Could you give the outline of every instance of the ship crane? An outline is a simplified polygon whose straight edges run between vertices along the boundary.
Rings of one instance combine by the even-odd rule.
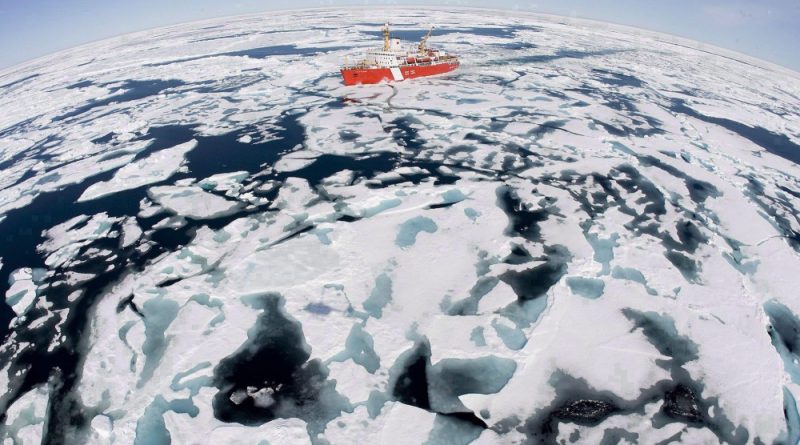
[[[383,29],[382,28],[383,34],[383,51],[389,51],[390,45],[390,44],[389,24],[385,22]]]
[[[424,35],[418,46],[418,53],[421,54],[425,54],[427,40],[430,38],[433,29],[433,25],[431,25],[428,31],[425,36]]]

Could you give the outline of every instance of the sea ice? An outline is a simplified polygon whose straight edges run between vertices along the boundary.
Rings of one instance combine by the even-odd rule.
[[[170,148],[160,150],[143,159],[135,161],[120,168],[109,181],[97,182],[88,187],[77,201],[87,201],[130,189],[162,181],[168,178],[179,169],[187,153],[197,146],[197,140],[193,140]]]
[[[194,219],[212,219],[234,213],[242,205],[205,191],[201,187],[191,186],[157,186],[149,189],[148,194],[158,204],[179,215]]]

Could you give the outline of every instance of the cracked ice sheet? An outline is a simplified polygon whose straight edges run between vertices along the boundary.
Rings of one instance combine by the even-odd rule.
[[[197,146],[197,140],[192,141],[177,145],[173,147],[161,150],[145,158],[126,165],[117,170],[113,178],[108,181],[94,183],[83,192],[78,201],[87,201],[141,186],[158,182],[168,178],[180,168],[184,160],[184,155]]]
[[[197,186],[157,186],[149,189],[148,194],[154,201],[177,215],[195,219],[209,219],[232,214],[241,208],[241,204],[205,191]]]
[[[105,54],[124,54],[128,57],[135,55],[139,55],[149,62],[164,60],[164,56],[180,59],[176,54],[188,57],[195,57],[207,54],[213,54],[220,47],[227,49],[234,49],[227,40],[195,41],[199,32],[176,28],[171,36],[174,42],[167,52],[154,45],[139,44],[129,41],[112,40],[105,44],[111,45],[111,51],[103,52]],[[162,65],[157,67],[141,67],[142,74],[157,74],[162,78],[172,78],[194,83],[229,77],[243,69],[258,68],[268,68],[272,62],[268,59],[251,59],[237,60],[239,65],[234,68],[225,61],[226,57],[199,59],[190,62]],[[298,30],[290,33],[257,36],[253,34],[248,40],[248,46],[259,45],[276,45],[299,42],[302,47],[303,41],[314,41],[315,35],[306,31]],[[65,64],[54,69],[46,69],[34,82],[58,84],[59,79],[68,78],[75,68]],[[90,87],[64,91],[65,99],[72,98],[82,100],[100,96],[111,89],[94,85]],[[123,69],[130,70],[131,64],[120,65],[110,56],[97,56],[98,52],[93,52],[90,58],[96,63],[107,63],[111,71]],[[472,49],[460,43],[458,34],[441,36],[442,41],[456,46],[462,51],[481,52],[480,45]],[[537,43],[544,49],[560,47],[558,38],[551,38],[545,34],[538,34],[534,37],[544,40]],[[226,24],[225,31],[234,35],[252,25],[245,20]],[[195,112],[204,107],[194,107],[186,108],[181,97],[173,97],[171,106],[183,113]],[[157,119],[167,114],[176,115],[159,108],[157,103],[151,103],[152,108],[148,114],[148,120]],[[266,83],[264,79],[258,79],[257,83],[242,90],[239,94],[246,95],[262,91]],[[472,22],[471,18],[462,14],[451,18],[441,17],[446,21],[468,25]],[[591,47],[591,35],[581,31],[574,38],[579,43]],[[200,116],[205,117],[204,122],[210,120],[224,110],[219,109],[215,111],[203,110]],[[88,57],[88,48],[77,48],[71,52],[74,58]],[[257,109],[260,105],[266,105],[261,98],[249,104],[245,103],[245,108]],[[293,22],[279,22],[274,24],[275,28],[291,30]],[[268,83],[271,87],[275,83],[281,84],[284,80],[279,71],[270,71],[278,77]],[[646,71],[637,75],[653,77],[660,81],[657,71]],[[630,43],[625,41],[624,37],[615,36],[622,47],[629,47]],[[551,24],[554,32],[564,32],[564,26]],[[39,104],[35,98],[26,96],[22,98],[38,106]],[[633,65],[633,69],[646,69],[648,65]],[[324,63],[330,63],[338,58],[323,58]],[[491,42],[495,38],[483,37],[480,41]],[[194,98],[192,94],[185,94],[193,100],[202,99],[202,95]],[[187,69],[187,63],[194,67],[206,69]],[[561,82],[562,79],[547,80],[543,82]],[[14,116],[7,116],[8,122],[14,122]],[[312,63],[303,59],[294,63]],[[503,93],[514,94],[515,89]],[[224,121],[220,119],[218,125],[225,125]],[[173,52],[179,48],[183,53]],[[757,91],[751,87],[746,91]],[[544,83],[540,88],[547,88]],[[52,101],[52,94],[47,97]],[[308,70],[297,70],[301,73]],[[272,105],[282,105],[278,102]],[[301,36],[302,40],[295,40]],[[207,69],[210,65],[214,69]],[[110,73],[104,75],[110,77]]]
[[[45,270],[38,269],[35,271],[29,268],[23,268],[17,270],[11,274],[11,284],[5,298],[7,303],[11,306],[14,312],[18,315],[22,314],[30,305],[36,297],[37,288],[35,274],[42,274]]]
[[[590,67],[622,66],[649,86],[641,92],[627,88],[637,109],[660,120],[667,135],[610,135],[592,121],[631,126],[637,118],[604,105],[595,92],[577,90],[598,83],[581,59],[560,58],[547,63],[497,65],[480,71],[464,66],[450,78],[346,89],[334,75],[312,84],[314,73],[334,70],[343,52],[308,60],[291,57],[298,76],[284,76],[285,60],[221,56],[154,67],[143,65],[240,49],[294,42],[323,46],[336,39],[368,43],[341,30],[251,36],[239,41],[193,42],[207,33],[188,24],[144,35],[145,41],[113,41],[71,51],[72,61],[96,59],[108,71],[93,73],[95,85],[67,91],[60,87],[86,73],[63,60],[34,63],[42,75],[30,82],[37,87],[2,96],[43,113],[8,150],[22,151],[51,132],[63,135],[58,162],[69,156],[70,141],[96,138],[119,123],[122,130],[112,143],[143,135],[148,125],[205,123],[197,131],[216,135],[251,124],[270,134],[269,121],[290,105],[310,108],[300,119],[308,132],[307,148],[286,160],[313,159],[321,153],[347,154],[376,149],[408,154],[389,133],[389,122],[410,116],[420,121],[410,124],[427,143],[417,159],[437,159],[454,166],[476,159],[474,167],[491,178],[466,175],[456,186],[471,199],[448,209],[425,210],[428,205],[441,202],[441,186],[407,183],[375,191],[348,181],[327,181],[326,188],[352,215],[368,217],[351,224],[336,221],[338,215],[328,203],[305,209],[316,195],[303,178],[293,178],[281,187],[275,215],[239,219],[222,230],[229,240],[201,230],[186,250],[160,257],[107,294],[92,326],[95,342],[86,365],[80,393],[87,403],[99,404],[103,390],[113,387],[111,408],[131,410],[113,425],[118,438],[132,438],[137,421],[156,394],[172,400],[188,394],[169,389],[172,377],[204,361],[217,362],[242,344],[256,314],[237,298],[243,293],[280,290],[287,298],[287,312],[300,321],[314,357],[328,358],[339,352],[356,319],[346,316],[348,304],[361,311],[380,274],[386,273],[393,283],[392,297],[380,319],[370,318],[363,329],[373,337],[382,368],[359,389],[356,382],[340,383],[351,402],[362,402],[368,389],[385,389],[387,368],[414,343],[405,337],[411,325],[432,341],[432,362],[451,357],[478,357],[491,352],[515,359],[520,366],[508,388],[496,396],[462,396],[470,408],[490,407],[489,422],[499,421],[504,413],[530,412],[537,404],[514,394],[514,388],[545,388],[533,400],[549,403],[548,377],[556,367],[627,398],[665,373],[652,362],[660,356],[618,312],[624,307],[674,314],[677,331],[697,341],[701,356],[686,367],[706,384],[704,396],[720,396],[727,415],[769,443],[779,429],[782,369],[769,344],[760,307],[765,299],[780,294],[797,314],[796,280],[781,271],[797,269],[797,255],[778,236],[775,226],[741,191],[751,176],[765,183],[765,196],[777,196],[779,185],[797,177],[797,169],[739,136],[691,117],[675,116],[667,108],[673,95],[663,91],[684,89],[708,96],[691,105],[704,114],[740,119],[749,125],[798,132],[794,113],[780,119],[746,102],[761,103],[785,112],[796,102],[774,80],[794,79],[779,69],[754,70],[744,77],[735,62],[676,47],[653,34],[632,36],[587,25],[586,30],[537,18],[548,31],[536,35],[534,55],[554,55],[562,48],[638,50],[593,57]],[[504,282],[481,300],[476,316],[444,316],[439,305],[446,295],[464,296],[477,276],[478,250],[500,257],[509,253],[512,240],[539,256],[542,246],[502,235],[508,221],[496,205],[494,173],[504,174],[505,155],[510,153],[520,194],[535,210],[542,195],[556,198],[560,214],[541,224],[544,242],[566,245],[574,257],[567,274],[587,277],[600,272],[579,225],[590,218],[571,200],[580,187],[562,183],[542,184],[565,169],[604,175],[627,161],[664,192],[682,195],[655,223],[674,238],[676,221],[693,211],[708,219],[702,230],[712,240],[692,255],[702,261],[701,282],[689,284],[664,256],[660,238],[627,229],[633,217],[614,207],[596,218],[589,233],[620,234],[612,265],[637,269],[658,295],[649,295],[639,283],[604,276],[605,294],[593,302],[574,296],[562,281],[548,293],[546,309],[538,323],[526,328],[527,343],[518,352],[507,348],[491,323],[508,320],[495,314],[517,297]],[[243,74],[256,69],[250,84],[229,93],[235,103],[196,91],[197,85],[181,86],[150,98],[95,110],[68,126],[47,120],[92,100],[115,94],[119,86],[97,86],[104,81],[126,78],[216,82]],[[180,306],[179,313],[165,333],[166,349],[152,378],[142,388],[136,388],[144,361],[145,326],[131,310],[116,312],[116,304],[133,293],[136,304],[164,297]],[[201,414],[195,422],[186,414],[165,413],[166,422],[174,438],[248,436],[248,428],[225,426],[211,417],[213,391],[205,387],[193,400]],[[699,179],[715,183],[723,194],[703,203],[720,221],[687,198],[686,184],[610,146],[611,141],[622,143],[634,153],[652,155]],[[497,56],[496,37],[465,38],[454,33],[436,39],[471,60]],[[721,259],[725,235],[744,241],[743,254],[761,264],[752,277],[740,275]],[[407,252],[394,246],[397,227],[418,215],[432,219],[438,230],[421,233]],[[509,24],[513,18],[437,12],[439,24]],[[328,245],[311,232],[277,244],[300,219],[327,230]],[[343,141],[337,130],[314,128],[321,118],[360,133],[368,144]],[[263,18],[230,20],[214,33],[246,31],[263,25]],[[494,140],[474,143],[474,153],[445,153],[446,148],[465,142],[469,132]],[[223,302],[227,320],[214,325],[218,311],[191,298],[204,293]],[[612,184],[633,210],[643,211],[642,192],[629,193]],[[506,145],[523,144],[542,165],[525,163]],[[278,15],[269,23],[277,29],[296,27],[298,15]],[[350,94],[361,103],[329,109],[321,105]],[[562,129],[532,137],[546,122],[569,119]],[[304,438],[304,425],[270,422],[258,431],[285,426]],[[27,117],[9,105],[10,113],[0,118],[3,127]],[[659,153],[661,149],[679,154],[694,143],[689,162]],[[482,327],[487,347],[473,344],[469,334]],[[98,144],[77,147],[76,153],[94,153],[111,148]],[[616,367],[631,364],[624,382],[609,375]],[[290,90],[299,87],[320,95],[292,99]],[[33,194],[52,189],[30,180],[25,186]],[[327,316],[305,310],[316,303],[332,309]],[[489,121],[498,116],[509,132],[491,130]],[[202,258],[213,264],[224,255],[219,268],[203,273]],[[457,103],[458,97],[478,98],[484,88],[486,102]],[[474,221],[462,212],[467,204],[479,215]],[[499,88],[483,74],[512,83]],[[120,329],[131,321],[126,343],[120,339]],[[722,78],[731,90],[701,91],[719,85]],[[742,360],[740,351],[755,351],[756,360]],[[490,265],[488,276],[500,275],[505,269]],[[75,233],[75,246],[92,237]],[[430,113],[418,112],[421,94]],[[182,201],[175,211],[195,211]],[[181,278],[160,291],[157,284]],[[603,365],[586,366],[588,356]],[[378,423],[365,427],[380,435]],[[41,161],[59,172],[57,162]],[[140,358],[130,372],[133,352]],[[345,291],[330,290],[329,284],[341,285]],[[37,93],[53,86],[57,94]],[[427,420],[432,414],[411,408]],[[337,377],[347,373],[330,365]],[[582,100],[590,106],[566,106]],[[513,115],[522,108],[534,113]],[[598,351],[614,351],[598,358]]]
[[[104,237],[110,233],[115,223],[119,222],[122,218],[110,217],[105,212],[96,214],[91,217],[84,215],[79,216],[51,228],[43,234],[46,239],[37,249],[41,252],[47,254],[45,264],[50,267],[62,266],[75,260],[82,248],[94,241]]]
[[[309,268],[317,272],[323,271],[331,267],[331,265],[335,265],[337,261],[331,261],[331,258],[327,258],[323,257],[321,263],[311,263],[310,264],[308,260],[313,257],[307,257],[300,254],[300,257],[297,259],[302,262],[296,264],[303,264],[305,268]],[[278,266],[278,270],[275,273],[277,279],[279,276],[283,276],[287,273],[286,271],[290,270],[295,267],[288,264],[288,269],[280,268],[281,266],[277,264],[270,265],[261,263],[261,265],[267,267],[259,268],[257,269],[261,270],[265,269],[270,270]],[[296,242],[294,242],[292,251],[296,253],[293,254],[296,255],[302,252],[302,247],[304,243],[298,244],[300,242],[299,240]],[[304,321],[304,326],[308,326],[311,333],[317,330],[311,327],[315,324],[308,321]],[[311,336],[309,339],[312,343],[317,344],[323,344],[323,350],[329,350],[324,343],[320,343],[319,339],[315,342]],[[294,275],[294,281],[300,281],[304,280],[303,276]],[[243,280],[237,279],[234,281],[239,283],[243,282],[252,282],[252,280]],[[334,339],[333,344],[341,344],[341,339]],[[382,353],[381,356],[384,357],[391,357],[391,355]],[[485,212],[491,212],[491,208],[486,209],[481,209]],[[280,281],[274,281],[274,284],[280,286]],[[270,252],[273,254],[277,254],[280,252],[276,252],[274,249]],[[260,287],[256,281],[254,284],[256,288]],[[391,234],[386,238],[388,238],[387,243],[388,245],[388,240],[391,240]],[[501,220],[501,218],[490,218],[493,220]],[[377,249],[380,251],[386,251],[390,249]],[[370,230],[366,229],[361,233],[366,232],[371,232]],[[632,350],[640,349],[640,347],[633,347]],[[241,293],[244,291],[240,289],[237,293]],[[401,291],[400,293],[401,295],[406,293]],[[402,208],[397,210],[402,212]],[[307,277],[309,278],[313,275],[309,275]],[[418,203],[415,207],[419,207]],[[270,279],[267,275],[266,279]],[[308,242],[314,242],[312,240]],[[282,254],[277,256],[283,256]],[[320,269],[321,266],[324,269]],[[404,281],[409,281],[407,280],[401,280]]]
[[[90,157],[65,164],[65,166],[49,171],[48,175],[55,180],[49,181],[41,181],[38,176],[7,188],[0,190],[0,213],[5,213],[26,206],[40,193],[57,190],[71,184],[79,183],[92,176],[124,166],[134,159],[134,154],[125,154],[109,159],[103,159],[99,157]],[[138,144],[143,148],[144,144]]]
[[[20,443],[24,444],[40,442],[45,424],[45,417],[47,413],[48,391],[47,387],[37,387],[26,394],[12,405],[8,410],[6,414],[5,424],[3,425],[5,435],[15,443]]]
[[[303,324],[307,340],[322,359],[339,351],[345,339],[335,332],[347,332],[354,321],[343,315],[347,304],[334,294],[328,299],[320,300],[322,288],[329,283],[339,283],[350,289],[359,290],[349,295],[355,305],[371,290],[373,273],[380,272],[369,265],[389,264],[389,255],[398,250],[394,244],[394,233],[374,229],[387,224],[399,224],[407,218],[406,213],[427,202],[439,202],[439,190],[432,193],[415,192],[395,214],[385,212],[363,221],[361,228],[351,228],[343,224],[337,225],[332,245],[341,245],[345,239],[350,239],[352,244],[339,254],[334,255],[331,248],[324,248],[315,237],[308,236],[294,239],[262,251],[252,251],[258,247],[247,241],[228,240],[227,247],[240,246],[220,263],[220,268],[226,270],[223,280],[209,288],[209,283],[202,277],[188,278],[166,289],[169,298],[181,302],[204,290],[212,295],[245,294],[268,288],[282,292],[287,297],[288,308]],[[368,332],[396,331],[391,323],[400,323],[410,327],[420,310],[428,310],[415,301],[420,290],[438,280],[438,272],[447,271],[436,257],[431,256],[426,276],[431,277],[411,289],[397,288],[396,293],[399,303],[393,305],[385,323],[366,328]],[[225,302],[226,321],[210,333],[205,345],[219,344],[215,349],[223,354],[240,342],[251,310],[230,299]],[[193,337],[187,332],[173,337],[155,375],[146,387],[158,387],[158,380],[167,381],[176,373],[191,366],[188,351],[197,351],[189,344],[182,346],[179,339]],[[404,342],[388,341],[387,333],[375,336],[383,367],[390,367],[392,358],[403,351]],[[469,224],[476,237],[481,228],[475,225],[459,210],[438,210],[436,219],[443,231],[450,224]],[[306,313],[300,307],[322,301],[336,310],[329,317],[322,317]],[[413,274],[422,269],[413,256],[407,256],[397,267],[398,272],[410,267],[405,273]],[[248,234],[248,239],[280,236],[280,232],[270,235],[279,224],[273,224]],[[211,311],[201,310],[208,315],[186,315],[198,329],[203,328],[215,314]],[[344,258],[355,258],[358,250],[374,252],[384,258],[341,263]],[[88,398],[105,386],[94,380],[91,386],[84,386],[81,391]],[[461,271],[474,273],[473,261],[468,259],[463,266],[447,272],[454,275]],[[420,241],[416,248],[442,252],[440,248]],[[114,343],[116,335],[98,335],[98,341]],[[175,261],[167,258],[150,270],[158,270]],[[128,331],[128,338],[135,346],[135,333],[140,331],[135,328]],[[366,245],[379,243],[385,245],[386,249],[365,249]],[[209,243],[210,237],[197,237],[195,243]],[[480,209],[489,215],[495,206],[491,205]],[[167,361],[168,357],[184,357],[181,362]],[[503,225],[500,218],[486,219],[497,221],[496,231]],[[292,260],[277,262],[271,260],[281,256]],[[127,360],[122,355],[120,367],[127,368]],[[107,348],[98,345],[92,348],[99,353]],[[141,276],[136,282],[147,282],[146,276]],[[464,256],[470,258],[471,249],[467,249]],[[179,303],[192,307],[200,308],[191,303]],[[207,354],[202,360],[215,360]],[[230,328],[240,333],[234,336]],[[385,192],[394,197],[393,190]],[[176,356],[178,349],[185,352]],[[233,234],[239,231],[225,229]],[[307,283],[298,287],[300,281]],[[288,256],[281,253],[285,249]]]

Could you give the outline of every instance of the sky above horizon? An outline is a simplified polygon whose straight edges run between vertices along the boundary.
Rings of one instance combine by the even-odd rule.
[[[449,6],[486,7],[571,16],[622,24],[672,34],[740,52],[784,66],[800,72],[800,0],[677,0],[667,1],[637,0],[539,0],[526,2],[505,0],[447,0],[385,1],[293,0],[292,8],[351,6]],[[102,0],[0,0],[0,70],[38,57],[82,44],[131,32],[179,23],[210,18],[285,9],[286,2],[266,0],[237,0],[230,2],[207,0],[136,0],[121,2]]]

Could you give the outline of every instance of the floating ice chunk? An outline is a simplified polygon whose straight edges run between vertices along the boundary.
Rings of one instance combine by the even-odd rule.
[[[234,391],[233,391],[229,397],[229,399],[232,403],[236,405],[240,405],[248,399],[249,395],[247,391],[243,389],[239,389]]]
[[[451,175],[454,173],[452,169],[444,165],[440,165],[442,166],[437,167],[437,171],[444,175]]]
[[[155,216],[167,210],[158,205],[153,203],[150,199],[144,198],[140,202],[139,206],[140,210],[137,215],[138,217],[143,218],[150,218]]]
[[[241,204],[237,203],[207,192],[196,186],[160,186],[149,188],[148,194],[154,201],[178,215],[193,219],[211,219],[231,214],[241,209]]]
[[[373,184],[379,186],[383,184],[391,184],[405,181],[404,180],[404,177],[398,173],[394,171],[380,173],[376,175],[370,180],[367,183],[371,185]]]
[[[55,251],[67,245],[71,240],[70,235],[76,234],[74,229],[92,217],[85,215],[78,215],[60,224],[54,226],[47,230],[44,235],[48,238],[48,243],[47,243],[41,247],[45,248],[50,251]],[[95,215],[95,217],[108,216],[103,213],[101,214]]]
[[[31,304],[35,300],[37,293],[37,277],[41,278],[45,271],[41,269],[21,268],[13,272],[9,278],[10,286],[6,294],[5,301],[17,315],[21,315]]]
[[[334,174],[326,178],[321,182],[327,186],[342,185],[346,186],[350,184],[353,180],[354,176],[354,171],[346,169],[345,170],[341,170]]]
[[[415,166],[411,167],[405,166],[407,167],[400,167],[393,170],[394,173],[404,176],[409,177],[418,175],[422,174],[423,175],[428,175],[428,172],[420,167]]]
[[[174,183],[175,186],[190,186],[195,184],[196,180],[197,179],[193,178],[189,177],[190,178],[185,178],[177,180]]]
[[[185,226],[187,222],[186,218],[177,215],[165,218],[160,221],[152,226],[152,230],[169,229],[178,229]]]
[[[199,181],[197,185],[205,190],[228,191],[236,191],[241,188],[241,182],[249,176],[249,172],[245,171],[235,171],[237,172],[223,173],[214,175]]]
[[[128,164],[120,168],[109,181],[95,183],[88,187],[79,198],[79,202],[87,201],[145,185],[162,181],[173,175],[181,166],[187,153],[197,146],[197,140],[191,141],[158,151],[143,159]]]
[[[291,152],[284,156],[275,163],[274,168],[276,172],[291,172],[299,170],[312,164],[317,159],[318,155],[308,151]]]
[[[136,218],[129,217],[124,220],[122,228],[123,234],[122,241],[120,247],[124,248],[128,247],[133,244],[141,237],[142,233],[141,229],[136,222]]]
[[[303,213],[310,202],[318,196],[310,187],[306,179],[294,177],[289,177],[283,183],[274,202],[274,207],[294,213]]]
[[[81,215],[47,230],[44,234],[47,239],[38,247],[40,251],[49,253],[45,261],[48,266],[53,267],[71,262],[75,259],[83,248],[92,242],[101,238],[115,236],[116,232],[111,229],[123,218],[110,217],[105,212],[96,214],[91,217]]]
[[[401,224],[395,241],[396,245],[403,248],[407,248],[413,246],[416,241],[419,232],[435,233],[438,228],[434,221],[428,217],[418,216],[408,220]]]
[[[273,397],[275,393],[275,389],[269,387],[259,388],[253,386],[249,386],[246,388],[233,391],[228,399],[236,405],[240,405],[247,400],[252,400],[253,405],[258,408],[268,408],[276,403]]]
[[[57,173],[53,172],[48,176],[48,180],[41,181],[42,178],[37,175],[12,187],[0,189],[0,213],[4,213],[14,209],[22,208],[31,202],[40,192],[54,192],[68,185],[80,183],[90,177],[106,171],[116,169],[133,161],[134,155],[130,154],[103,160],[100,156],[87,156],[83,159],[66,162],[58,156],[53,156],[53,160],[64,164]]]

